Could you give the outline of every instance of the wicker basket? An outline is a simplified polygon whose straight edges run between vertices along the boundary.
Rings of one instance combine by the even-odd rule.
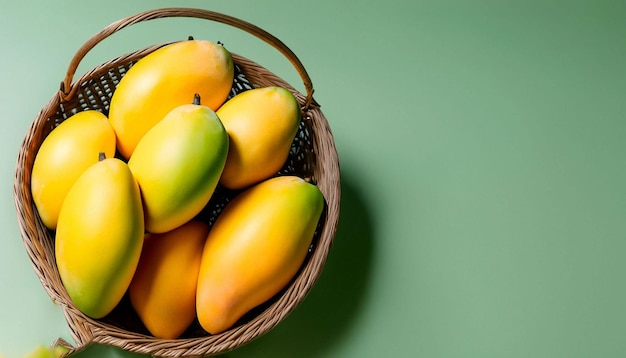
[[[19,227],[27,253],[42,284],[53,301],[61,306],[75,342],[74,346],[61,339],[55,343],[70,348],[70,353],[84,348],[91,343],[111,345],[128,351],[160,357],[196,357],[214,355],[235,349],[268,332],[284,319],[303,300],[320,275],[333,241],[338,221],[340,197],[339,166],[333,138],[327,121],[313,97],[313,87],[305,69],[292,51],[279,40],[265,31],[247,22],[222,14],[206,10],[182,8],[165,8],[143,12],[117,21],[98,32],[81,47],[70,62],[67,73],[59,91],[41,110],[26,134],[18,155],[15,174],[14,195]],[[77,80],[73,80],[75,72],[84,56],[101,41],[119,30],[136,23],[167,17],[180,17],[204,19],[235,27],[251,34],[271,45],[289,60],[302,79],[306,90],[305,94],[300,93],[279,77],[247,58],[233,53],[236,75],[231,95],[250,88],[276,85],[288,88],[295,94],[301,106],[303,120],[284,168],[278,174],[290,173],[308,178],[320,188],[326,200],[326,207],[306,260],[297,275],[287,287],[267,303],[255,309],[228,331],[215,335],[208,334],[195,322],[181,338],[173,340],[156,339],[147,332],[125,297],[111,314],[98,320],[87,317],[74,306],[62,284],[55,264],[54,247],[54,233],[46,228],[39,217],[31,196],[30,179],[34,158],[44,138],[60,123],[73,114],[88,109],[95,109],[107,114],[111,96],[122,76],[136,61],[165,44],[148,47],[116,58],[90,70]],[[200,215],[211,224],[229,198],[237,194],[218,187],[212,200]]]

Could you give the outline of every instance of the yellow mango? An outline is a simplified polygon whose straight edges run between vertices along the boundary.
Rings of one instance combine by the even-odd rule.
[[[109,158],[101,160],[87,169],[76,181],[68,193],[60,211],[55,240],[55,251],[57,265],[62,282],[73,302],[80,311],[93,318],[100,318],[110,313],[119,302],[127,290],[136,269],[142,248],[144,233],[143,212],[139,188],[126,163],[116,158]]]
[[[242,189],[272,176],[278,172],[284,164],[287,158],[301,119],[301,111],[295,96],[285,88],[272,86],[245,91],[231,98],[218,109],[217,114],[229,134],[230,142],[228,157],[220,182],[224,186],[231,189]]]
[[[162,233],[170,231],[190,220],[202,210],[211,197],[217,185],[226,160],[228,149],[228,136],[216,113],[208,107],[200,104],[200,98],[196,96],[194,103],[178,106],[170,112],[158,123],[147,132],[138,144],[128,164],[140,187],[144,209],[146,231],[153,233]],[[190,97],[188,103],[194,98]]]
[[[87,110],[71,116],[52,130],[42,143],[36,155],[31,174],[31,190],[34,202],[44,225],[50,229],[56,229],[60,208],[67,193],[78,177],[89,167],[98,161],[98,153],[103,152],[110,158],[115,154],[116,146],[115,134],[105,115],[95,110]]]
[[[234,67],[231,53],[221,45],[205,40],[187,40],[165,46],[145,56],[132,66],[120,81],[111,99],[109,119],[117,135],[117,147],[122,156],[128,160],[142,136],[176,106],[188,103],[195,93],[199,93],[206,105],[215,111],[227,98],[233,83]]]
[[[191,324],[196,317],[195,300],[198,275],[202,251],[209,229],[208,225],[199,221],[190,221],[169,232],[161,234],[147,234],[137,270],[129,288],[129,293],[131,304],[148,330],[157,338],[170,339],[178,338]]]
[[[283,176],[266,180],[245,190],[228,203],[212,227],[203,250],[198,282],[196,301],[197,316],[202,327],[209,333],[216,334],[229,329],[247,312],[271,298],[287,285],[297,272],[305,259],[324,206],[324,197],[316,186],[294,176]]]

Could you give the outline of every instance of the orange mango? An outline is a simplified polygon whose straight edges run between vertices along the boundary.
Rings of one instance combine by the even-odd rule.
[[[201,96],[204,104],[214,110],[223,104],[230,92],[234,76],[234,66],[231,54],[221,45],[205,40],[187,40],[165,46],[145,56],[132,66],[120,81],[111,99],[109,119],[117,135],[117,148],[123,157],[129,159],[137,144],[146,132],[163,118],[169,111],[182,104],[189,103],[196,92]]]
[[[231,189],[242,189],[266,179],[277,173],[285,163],[301,120],[301,111],[295,96],[288,90],[281,87],[272,86],[253,89],[243,92],[233,97],[221,106],[216,112],[228,132],[230,143],[228,158],[219,182],[224,186]]]
[[[190,325],[196,317],[195,300],[198,275],[202,251],[209,229],[208,225],[199,221],[190,221],[185,224],[169,232],[161,234],[147,234],[139,264],[129,290],[131,304],[148,330],[157,338],[170,339],[178,338]]]
[[[288,284],[303,264],[324,206],[323,195],[316,186],[294,176],[283,176],[266,180],[247,189],[230,201],[217,219],[209,234],[203,251],[198,282],[196,301],[197,316],[202,327],[209,333],[216,334],[229,329],[247,312],[271,298]]]

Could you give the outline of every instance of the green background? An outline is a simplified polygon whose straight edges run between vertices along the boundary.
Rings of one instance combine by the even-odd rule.
[[[305,301],[275,330],[226,356],[231,357],[536,357],[624,357],[626,353],[626,259],[626,1],[493,0],[395,0],[362,2],[316,1],[78,1],[19,0],[0,4],[0,82],[1,154],[0,228],[0,354],[18,358],[39,344],[50,344],[60,336],[73,343],[60,309],[51,302],[34,273],[19,234],[12,192],[14,166],[21,141],[38,112],[55,93],[74,52],[92,35],[113,21],[143,10],[171,6],[199,7],[219,11],[252,22],[280,38],[299,56],[312,77],[316,96],[334,132],[342,169],[342,211],[335,242],[323,274]],[[88,54],[79,73],[116,56],[150,44],[184,38],[190,35],[224,42],[232,51],[253,59],[302,89],[297,73],[278,52],[241,31],[199,20],[159,20],[122,30]],[[107,346],[91,346],[76,357],[139,357]]]

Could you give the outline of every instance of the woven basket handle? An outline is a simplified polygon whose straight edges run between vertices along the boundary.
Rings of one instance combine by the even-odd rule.
[[[280,40],[262,29],[252,24],[234,17],[208,10],[187,8],[162,8],[143,12],[124,18],[113,23],[103,29],[97,33],[81,46],[70,62],[64,81],[62,82],[59,94],[63,102],[73,97],[78,89],[78,84],[72,84],[73,78],[80,63],[87,53],[103,40],[120,30],[134,24],[154,19],[172,17],[189,17],[209,20],[229,25],[247,32],[266,42],[282,53],[291,63],[297,71],[303,81],[307,96],[306,95],[305,110],[309,108],[311,104],[317,105],[313,98],[314,91],[311,80],[303,65],[296,55]]]

